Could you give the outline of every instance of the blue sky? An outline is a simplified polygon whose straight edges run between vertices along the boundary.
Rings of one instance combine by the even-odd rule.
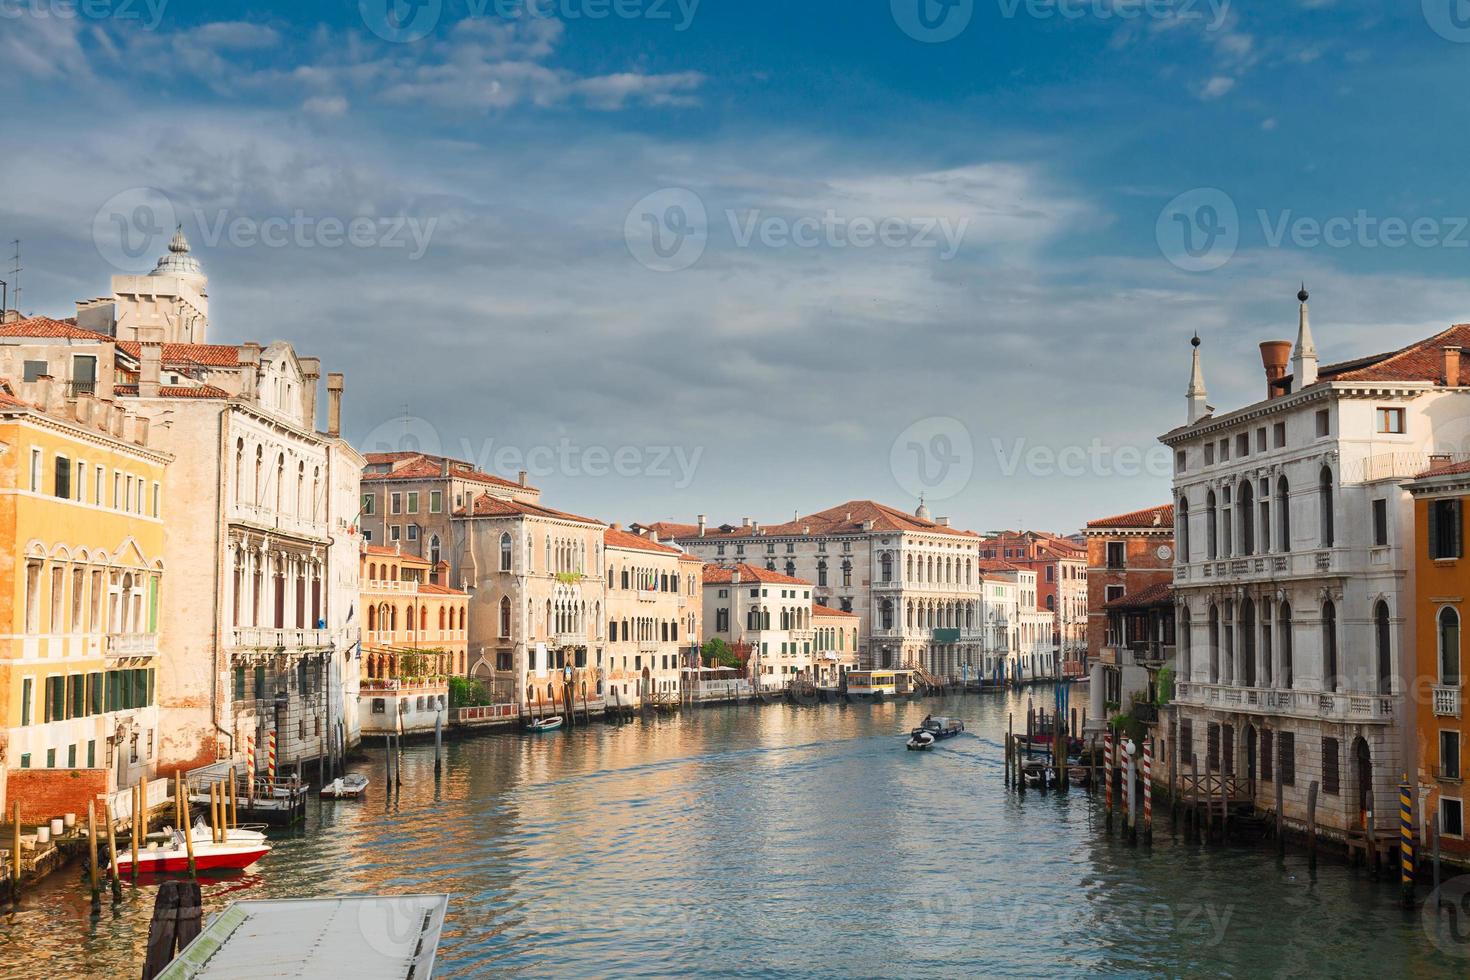
[[[1156,435],[1182,421],[1190,334],[1202,334],[1212,403],[1228,408],[1258,396],[1258,341],[1294,336],[1298,281],[1309,282],[1318,345],[1329,360],[1391,348],[1470,317],[1470,198],[1464,179],[1470,5],[1451,0],[1397,3],[994,0],[768,3],[757,0],[538,0],[538,17],[506,0],[229,4],[103,0],[0,0],[0,56],[18,76],[0,133],[0,238],[24,240],[23,309],[60,316],[163,247],[139,214],[182,222],[210,276],[216,339],[286,339],[348,374],[348,434],[372,446],[411,438],[507,471],[526,458],[550,504],[612,520],[778,518],[865,496],[912,508],[921,489],[958,524],[1073,529],[1089,518],[1150,505],[1168,496]],[[354,245],[332,232],[355,218],[372,226]],[[384,25],[393,2],[405,40]]]

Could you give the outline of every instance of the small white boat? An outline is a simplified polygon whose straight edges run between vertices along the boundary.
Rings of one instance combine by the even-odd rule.
[[[229,838],[225,843],[215,843],[208,838],[209,830],[207,826],[202,831],[206,836],[201,840],[196,835],[192,843],[195,869],[199,871],[216,870],[241,870],[252,865],[269,853],[272,847],[263,840],[255,841]],[[189,849],[182,832],[175,830],[170,833],[164,842],[150,841],[147,848],[139,851],[137,869],[141,873],[186,872],[189,868]],[[118,848],[117,865],[119,873],[130,873],[134,865],[130,849]],[[238,828],[230,833],[248,832]]]
[[[267,843],[266,833],[257,828],[262,825],[246,825],[226,829],[226,841],[230,843],[251,844],[262,844]],[[195,842],[213,840],[213,832],[202,816],[197,818],[192,830],[192,836]]]
[[[350,773],[345,776],[335,779],[323,786],[320,795],[325,798],[342,799],[356,799],[363,796],[368,786],[368,778],[364,775],[357,773]]]
[[[530,732],[537,733],[548,732],[558,730],[563,726],[564,720],[561,716],[551,716],[545,718],[531,721],[526,726],[526,730]]]
[[[919,730],[915,730],[911,735],[906,744],[906,748],[911,751],[921,751],[930,749],[936,741],[935,736],[927,731]]]

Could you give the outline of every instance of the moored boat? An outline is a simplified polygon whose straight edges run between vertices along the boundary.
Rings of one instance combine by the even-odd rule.
[[[243,829],[237,828],[230,831],[224,843],[216,843],[208,838],[193,840],[193,862],[195,871],[244,870],[270,853],[271,846],[263,840],[248,840],[238,836]],[[141,849],[138,854],[137,869],[140,873],[161,873],[184,872],[189,870],[189,847],[182,832],[173,829],[164,842],[150,841],[146,849]],[[120,848],[117,857],[117,866],[120,874],[130,873],[133,869],[133,858],[130,850]],[[202,833],[209,834],[209,829],[205,826]]]
[[[363,796],[368,786],[368,779],[365,775],[358,773],[348,773],[347,775],[334,779],[321,788],[320,796],[331,799],[356,799]]]
[[[894,671],[875,670],[873,671],[850,671],[847,675],[847,695],[850,700],[859,701],[880,701],[894,698],[897,694],[897,679]]]
[[[554,731],[559,729],[563,726],[564,720],[560,715],[533,720],[527,723],[526,730],[535,733],[542,733]]]

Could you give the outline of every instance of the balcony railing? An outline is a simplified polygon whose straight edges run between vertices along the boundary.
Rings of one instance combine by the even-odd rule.
[[[1306,719],[1361,723],[1390,723],[1394,716],[1393,699],[1389,696],[1365,692],[1330,692],[1242,687],[1215,683],[1179,682],[1176,687],[1176,702],[1254,714],[1287,716]]]
[[[151,657],[157,654],[158,638],[156,633],[111,633],[106,636],[105,655],[112,658],[137,657]]]
[[[1348,560],[1340,549],[1298,550],[1287,554],[1273,554],[1213,559],[1175,565],[1175,582],[1186,582],[1200,579],[1271,580],[1282,578],[1302,578],[1344,573]]]
[[[237,648],[257,648],[283,650],[316,649],[332,646],[332,631],[324,629],[241,627],[232,630],[232,645]]]
[[[419,583],[413,581],[399,580],[366,580],[363,584],[364,591],[379,592],[417,593]]]
[[[1435,716],[1461,718],[1461,689],[1457,686],[1435,686],[1432,693],[1433,705],[1433,711]]]
[[[587,637],[584,633],[568,632],[556,634],[554,638],[557,648],[587,646]]]

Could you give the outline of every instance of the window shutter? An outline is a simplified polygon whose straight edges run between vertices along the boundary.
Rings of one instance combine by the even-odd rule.
[[[1439,553],[1440,546],[1439,531],[1439,502],[1431,499],[1426,506],[1428,521],[1428,546],[1429,556],[1432,560],[1442,557]]]
[[[1458,498],[1449,502],[1451,530],[1452,553],[1446,557],[1458,558],[1463,556],[1463,520],[1461,502]]]

